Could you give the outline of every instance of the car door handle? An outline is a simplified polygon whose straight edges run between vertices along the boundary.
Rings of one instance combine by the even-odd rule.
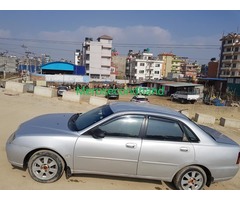
[[[126,146],[128,148],[136,148],[137,144],[133,143],[127,143]]]
[[[186,147],[182,147],[181,146],[180,151],[184,152],[188,152],[190,150]]]

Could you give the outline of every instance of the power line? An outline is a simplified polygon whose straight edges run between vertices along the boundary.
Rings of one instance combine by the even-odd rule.
[[[158,43],[160,44],[152,43],[145,43],[141,44],[131,43],[113,43],[113,46],[120,47],[138,47],[147,46],[159,48],[180,48],[199,47],[215,47],[219,48],[221,46],[217,44],[168,44],[162,43],[164,44]],[[82,45],[82,42],[74,41],[68,41],[48,40],[32,39],[14,38],[4,38],[0,37],[1,40],[19,41],[24,42],[24,41],[42,43],[42,42],[47,43],[64,44],[75,45]],[[103,44],[99,44],[100,47]],[[96,43],[95,45],[97,45]]]

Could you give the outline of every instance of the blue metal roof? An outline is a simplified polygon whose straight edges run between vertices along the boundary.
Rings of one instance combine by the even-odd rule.
[[[227,79],[225,78],[199,78],[199,80],[207,80],[220,81],[227,81]]]
[[[72,71],[74,70],[74,66],[76,65],[70,63],[64,62],[51,62],[53,63],[48,63],[44,65],[42,65],[41,69],[44,70],[52,70],[67,71]]]

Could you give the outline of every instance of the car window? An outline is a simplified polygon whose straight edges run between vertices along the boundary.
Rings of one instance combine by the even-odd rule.
[[[99,129],[105,132],[105,137],[109,136],[120,137],[138,137],[140,132],[141,127],[144,119],[144,116],[132,115],[126,115],[128,116],[123,116],[110,121],[102,125],[98,126],[98,130]]]
[[[112,114],[113,114],[113,112],[110,107],[109,105],[103,105],[105,106],[98,107],[94,109],[80,115],[79,116],[76,120],[75,123],[76,130],[78,131],[82,130],[95,123],[103,119]]]
[[[151,117],[149,117],[147,128],[146,135],[145,137],[148,139],[163,140],[168,141],[183,141],[183,137],[184,135],[182,130],[177,122],[175,121],[170,120],[166,119]]]
[[[194,142],[199,142],[200,140],[198,138],[193,132],[190,128],[185,125],[183,125],[184,131],[189,141]]]

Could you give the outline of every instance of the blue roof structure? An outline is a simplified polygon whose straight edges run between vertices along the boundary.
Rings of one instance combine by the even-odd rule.
[[[199,80],[203,80],[216,81],[227,81],[227,79],[223,78],[199,78]]]
[[[41,69],[44,70],[52,70],[67,71],[74,71],[74,67],[75,65],[70,63],[64,62],[50,62],[52,63],[48,63],[44,65],[42,65]]]

